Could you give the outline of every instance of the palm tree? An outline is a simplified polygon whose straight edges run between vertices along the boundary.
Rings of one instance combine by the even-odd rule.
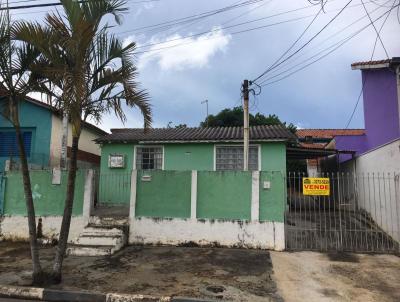
[[[38,56],[38,52],[31,46],[24,43],[17,43],[11,39],[11,32],[12,26],[8,17],[4,13],[0,13],[0,18],[0,114],[6,118],[12,125],[15,129],[21,169],[23,178],[23,184],[27,210],[29,234],[33,271],[32,280],[33,284],[41,284],[43,280],[43,274],[40,262],[37,238],[34,205],[32,195],[29,168],[21,130],[19,115],[20,106],[25,100],[26,95],[33,90],[34,84],[29,68],[31,64]]]
[[[133,57],[136,43],[131,43],[125,46],[118,38],[108,32],[108,25],[104,21],[105,16],[111,14],[118,25],[121,21],[121,14],[127,11],[123,0],[90,0],[80,3],[68,0],[61,0],[64,14],[47,14],[45,18],[45,24],[21,22],[16,25],[15,35],[20,40],[33,46],[41,52],[40,58],[32,69],[38,79],[48,79],[56,89],[49,91],[55,98],[54,105],[69,115],[72,126],[72,144],[64,212],[57,251],[53,269],[54,282],[61,282],[63,261],[67,245],[73,204],[77,163],[77,153],[83,122],[90,119],[99,122],[105,113],[114,113],[121,121],[126,122],[124,107],[138,107],[143,116],[145,129],[151,125],[151,110],[146,92],[138,88],[137,73]],[[42,85],[43,90],[49,86]]]

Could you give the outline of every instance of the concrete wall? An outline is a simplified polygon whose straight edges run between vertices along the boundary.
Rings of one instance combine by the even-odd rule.
[[[142,217],[154,217],[177,218],[185,218],[190,217],[191,197],[191,171],[138,171],[137,188],[136,215]]]
[[[39,216],[55,216],[63,214],[66,193],[67,177],[67,171],[62,171],[61,185],[52,185],[52,172],[47,170],[38,170],[30,172],[31,180],[32,192],[34,200],[36,214]],[[5,174],[6,178],[5,190],[4,213],[5,216],[26,216],[26,207],[21,173],[16,171],[10,171]],[[85,175],[84,171],[78,171],[76,181],[73,215],[78,216],[82,214],[83,197],[84,189],[84,181]]]
[[[28,102],[25,102],[20,105],[20,121],[22,130],[28,130],[32,131],[31,155],[28,159],[29,162],[40,166],[49,166],[50,148],[50,142],[52,123],[52,114],[50,110],[41,107]],[[5,119],[1,114],[0,116],[0,131],[14,131],[12,124]],[[9,158],[0,158],[0,171],[4,171],[4,162]]]
[[[200,245],[218,244],[228,246],[236,246],[257,248],[284,249],[284,225],[283,221],[286,196],[284,174],[278,171],[274,172],[212,171],[153,171],[149,173],[134,170],[133,174],[130,201],[130,243],[179,244],[193,242]]]
[[[357,196],[358,204],[370,214],[376,223],[396,240],[400,242],[400,140],[398,139],[379,148],[367,152],[355,158],[354,160],[348,161],[341,165],[341,171],[347,173],[354,174],[357,179]]]
[[[66,183],[67,177],[66,172],[62,173],[61,185],[52,185],[52,173],[49,171],[42,170],[40,171],[31,171],[31,179],[37,224],[40,217],[42,220],[42,229],[44,237],[48,239],[58,239],[62,218],[66,193]],[[28,240],[29,235],[25,201],[21,176],[19,172],[6,172],[4,215],[0,219],[0,237],[10,240]],[[87,223],[88,219],[83,212],[84,198],[86,203],[90,203],[91,199],[85,191],[88,183],[87,171],[79,171],[77,176],[73,212],[71,223],[69,238],[69,242],[73,242],[79,235]]]

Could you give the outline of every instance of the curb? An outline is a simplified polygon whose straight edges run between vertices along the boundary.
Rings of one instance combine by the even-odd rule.
[[[164,296],[158,297],[149,295],[129,294],[107,293],[107,294],[83,291],[70,291],[30,287],[8,286],[0,285],[0,298],[12,298],[53,302],[167,302],[171,301],[180,302],[211,302],[211,300],[196,299],[192,298],[178,297],[173,298],[169,296]]]

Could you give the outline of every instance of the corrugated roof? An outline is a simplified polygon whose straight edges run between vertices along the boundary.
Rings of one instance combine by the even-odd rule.
[[[137,142],[141,141],[146,142],[172,142],[176,141],[180,142],[213,141],[239,141],[243,140],[243,127],[198,127],[194,128],[151,128],[146,131],[142,128],[111,129],[111,134],[102,137],[96,140],[98,143],[109,142]],[[254,126],[250,127],[250,141],[275,140],[295,140],[298,138],[283,126],[279,125],[265,125],[261,126]]]
[[[296,135],[300,138],[304,138],[307,136],[311,136],[314,138],[331,139],[335,137],[340,135],[342,136],[363,135],[365,134],[365,129],[298,129],[296,133]]]

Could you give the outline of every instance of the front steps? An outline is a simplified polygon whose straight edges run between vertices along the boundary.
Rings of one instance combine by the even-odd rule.
[[[73,244],[70,244],[67,250],[67,255],[82,256],[105,256],[112,255],[126,245],[128,236],[128,228],[125,220],[121,219],[107,218],[91,217],[88,225],[78,237]]]

